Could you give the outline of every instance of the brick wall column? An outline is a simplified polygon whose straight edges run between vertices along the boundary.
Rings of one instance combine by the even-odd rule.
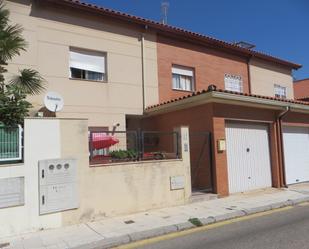
[[[270,124],[269,134],[270,132],[270,144],[271,160],[271,164],[272,182],[272,186],[277,188],[281,187],[280,172],[280,165],[278,155],[278,144],[280,141],[277,137],[277,126],[275,122],[274,122]]]
[[[220,152],[218,152],[217,144],[217,140],[220,139],[226,139],[225,134],[225,119],[220,117],[213,117],[212,122],[212,131],[213,165],[213,169],[214,191],[220,196],[227,196],[229,193],[228,181],[228,177],[227,160],[226,151]]]

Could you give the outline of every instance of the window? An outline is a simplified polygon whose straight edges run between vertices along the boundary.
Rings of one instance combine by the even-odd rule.
[[[22,146],[23,140],[23,131],[21,127],[22,126],[14,127],[4,127],[6,126],[0,124],[0,163],[5,162],[21,161],[23,156],[22,150],[23,144]]]
[[[233,75],[229,74],[225,74],[224,83],[225,81],[225,89],[230,91],[239,92],[243,92],[243,84],[241,76]]]
[[[193,69],[185,67],[177,66],[173,66],[172,69],[172,76],[173,80],[172,85],[173,83],[173,89],[177,90],[190,91],[194,91],[194,73]]]
[[[101,52],[87,51],[76,49],[70,49],[70,64],[69,62],[70,69],[70,77],[73,79],[80,79],[98,81],[107,81],[106,72],[106,54]]]
[[[281,86],[277,84],[275,84],[274,87],[275,97],[280,98],[285,98],[283,99],[287,98],[287,91],[286,87]]]

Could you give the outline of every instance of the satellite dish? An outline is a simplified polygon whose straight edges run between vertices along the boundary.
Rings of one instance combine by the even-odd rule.
[[[52,112],[56,112],[61,111],[64,105],[64,103],[63,99],[61,95],[55,92],[49,92],[45,95],[44,100],[44,104],[47,109]]]

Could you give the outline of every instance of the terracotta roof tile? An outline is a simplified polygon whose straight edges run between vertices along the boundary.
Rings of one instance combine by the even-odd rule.
[[[40,0],[43,2],[50,2],[69,5],[69,6],[79,8],[83,10],[90,10],[116,18],[135,23],[145,25],[149,27],[165,33],[172,33],[177,34],[182,36],[186,36],[192,39],[202,40],[205,43],[214,45],[219,48],[229,49],[233,51],[244,55],[248,57],[252,56],[258,58],[273,62],[290,67],[296,69],[300,68],[301,65],[278,58],[265,53],[240,47],[235,44],[224,41],[208,36],[169,25],[163,24],[155,21],[129,14],[107,8],[101,7],[97,5],[83,2],[76,0]]]
[[[309,105],[309,102],[307,101],[301,100],[285,99],[274,97],[265,96],[261,95],[254,94],[242,93],[226,90],[221,89],[217,89],[215,90],[203,90],[194,92],[191,94],[178,98],[167,101],[154,105],[152,105],[146,108],[146,110],[150,110],[150,109],[168,104],[168,103],[182,101],[180,100],[186,99],[199,95],[204,94],[208,92],[219,92],[226,93],[243,96],[247,96],[262,99],[274,100],[276,101],[292,103],[305,105]]]

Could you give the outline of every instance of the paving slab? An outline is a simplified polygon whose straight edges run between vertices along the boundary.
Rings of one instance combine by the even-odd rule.
[[[109,248],[139,240],[149,238],[192,228],[197,226],[188,221],[191,219],[197,219],[201,225],[207,225],[212,223],[278,208],[294,205],[304,202],[309,201],[309,184],[285,189],[266,189],[240,194],[236,194],[225,198],[189,203],[185,205],[154,210],[133,214],[110,218],[105,218],[97,221],[60,228],[40,231],[26,234],[3,238],[0,237],[0,244],[10,243],[0,249],[89,249],[99,249]]]

